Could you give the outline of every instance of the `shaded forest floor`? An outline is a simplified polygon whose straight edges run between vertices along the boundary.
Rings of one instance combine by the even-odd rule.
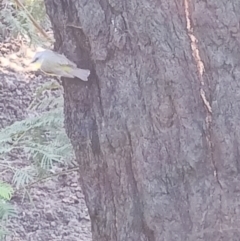
[[[17,217],[13,218],[7,222],[7,226],[10,232],[6,240],[11,241],[32,241],[49,240],[53,241],[57,240],[72,241],[91,241],[90,221],[82,192],[78,182],[78,176],[76,172],[68,175],[57,176],[37,184],[32,187],[30,191],[32,202],[26,197],[23,201],[21,192],[15,194],[11,201],[18,213]],[[29,114],[27,109],[33,99],[36,88],[42,85],[46,81],[47,77],[41,74],[37,76],[33,73],[27,71],[29,62],[33,54],[31,50],[18,43],[10,42],[12,43],[0,43],[0,128],[3,128],[18,120],[24,120]],[[19,154],[13,155],[9,156],[12,166],[16,167],[21,163],[26,162],[26,156]],[[11,175],[5,167],[0,167],[1,179],[8,181],[11,179]]]

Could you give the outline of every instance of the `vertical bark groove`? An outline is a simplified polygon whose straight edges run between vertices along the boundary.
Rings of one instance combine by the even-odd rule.
[[[200,95],[206,109],[206,128],[207,126],[206,134],[206,138],[209,145],[211,156],[211,160],[214,170],[214,176],[215,176],[220,188],[222,188],[222,186],[218,176],[218,172],[217,168],[213,154],[213,150],[214,146],[212,136],[212,109],[210,101],[211,97],[210,98],[211,94],[207,80],[206,82],[204,76],[205,67],[203,62],[200,56],[200,50],[198,46],[198,41],[199,41],[194,34],[194,29],[192,28],[191,21],[191,17],[190,8],[191,0],[184,0],[185,15],[186,17],[187,29],[189,37],[191,44],[192,54],[196,63],[197,67],[200,84],[201,88],[200,91]],[[206,89],[209,97],[207,97],[206,93]]]

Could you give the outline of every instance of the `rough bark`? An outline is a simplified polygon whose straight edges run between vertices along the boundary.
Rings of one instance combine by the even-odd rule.
[[[210,1],[178,0],[70,0],[45,0],[47,11],[52,21],[56,41],[55,48],[58,52],[62,52],[82,68],[90,68],[92,72],[89,84],[75,80],[64,80],[64,88],[66,129],[74,147],[80,169],[80,181],[86,200],[92,224],[93,240],[102,241],[131,240],[135,241],[230,240],[239,240],[240,232],[238,228],[240,207],[239,121],[240,117],[239,98],[239,40],[240,1],[214,0]]]

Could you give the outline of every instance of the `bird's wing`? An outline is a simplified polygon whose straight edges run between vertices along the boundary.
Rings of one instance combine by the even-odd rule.
[[[67,57],[61,54],[58,54],[57,52],[57,58],[58,56],[57,61],[60,65],[63,65],[68,66],[76,68],[77,66],[77,65],[68,59],[67,58]]]

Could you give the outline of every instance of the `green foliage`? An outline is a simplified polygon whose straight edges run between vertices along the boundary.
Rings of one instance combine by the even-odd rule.
[[[8,36],[14,38],[21,36],[25,39],[30,40],[30,43],[34,45],[42,45],[47,41],[39,33],[29,18],[26,11],[27,11],[33,16],[35,21],[39,24],[46,29],[50,29],[51,26],[50,21],[46,13],[45,9],[44,0],[27,0],[23,1],[25,9],[21,9],[15,4],[13,0],[11,1],[6,1],[6,0],[1,3],[0,18],[0,34],[4,37]]]
[[[8,200],[8,202],[11,198],[13,192],[13,188],[9,184],[5,183],[0,180],[0,198],[3,199]],[[0,219],[1,217],[1,210],[0,212]]]
[[[40,23],[41,26],[47,29],[49,29],[51,26],[50,21],[47,16],[45,7],[44,0],[25,0],[24,3],[24,4],[26,8],[32,15],[37,22]]]
[[[59,90],[60,86],[53,83],[48,83],[37,90],[35,98],[29,108],[29,117],[24,120],[16,122],[0,131],[0,166],[11,171],[13,175],[12,182],[14,187],[0,180],[0,240],[4,239],[8,233],[7,229],[5,228],[7,219],[16,214],[14,208],[9,201],[10,201],[15,188],[24,190],[39,181],[51,176],[56,165],[75,165],[74,160],[74,154],[72,147],[64,129],[63,106],[63,99],[62,94],[57,98],[55,92]],[[0,40],[8,37],[16,39],[20,36],[31,44],[43,46],[47,40],[43,38],[28,17],[28,13],[34,16],[34,20],[43,27],[44,30],[49,30],[51,25],[45,11],[44,0],[21,0],[26,9],[19,8],[13,0],[2,0],[0,3]],[[15,156],[19,156],[19,162],[13,162],[8,154],[15,153]],[[0,172],[0,177],[4,175]],[[26,158],[23,161],[22,157]]]
[[[13,189],[11,185],[8,184],[1,181],[0,182],[0,240],[3,240],[4,238],[8,233],[5,227],[4,226],[4,222],[10,217],[15,215],[16,213],[14,207],[8,202],[11,198],[13,193]]]
[[[19,151],[23,151],[28,158],[28,164],[14,171],[13,182],[17,188],[22,188],[49,174],[53,168],[54,163],[72,164],[74,156],[73,153],[72,146],[65,132],[64,126],[63,109],[63,97],[54,97],[51,90],[55,88],[56,90],[56,85],[49,83],[39,89],[38,89],[36,97],[30,107],[30,111],[35,114],[28,118],[22,121],[18,121],[0,131],[0,154],[2,158],[5,157],[5,162],[7,162],[7,154],[10,152]]]
[[[57,97],[53,92],[62,88],[53,82],[54,83],[48,83],[36,90],[36,95],[29,108],[30,116],[24,120],[16,122],[0,131],[0,165],[9,169],[13,172],[13,184],[18,189],[24,189],[39,181],[51,176],[54,165],[60,163],[63,165],[75,165],[74,161],[74,153],[72,149],[72,146],[65,132],[64,126],[63,107],[63,96]],[[9,217],[15,214],[15,211],[11,204],[8,202],[11,198],[14,189],[9,185],[0,181],[0,240],[4,238],[7,234],[4,223]],[[12,161],[8,159],[8,154],[15,151],[18,153],[24,153],[27,159],[23,165],[21,157],[19,163],[15,166],[13,166]]]
[[[26,120],[18,121],[0,131],[0,155],[1,159],[0,166],[3,166],[9,169],[13,172],[13,184],[18,189],[24,189],[47,177],[51,177],[54,165],[60,163],[66,165],[74,164],[74,154],[72,147],[64,129],[63,106],[63,99],[62,94],[59,98],[54,95],[54,91],[59,89],[61,86],[54,83],[48,83],[37,90],[34,100],[29,107],[29,112],[32,114]],[[4,238],[7,234],[7,230],[4,227],[4,222],[11,216],[15,214],[15,211],[11,204],[8,202],[11,198],[14,189],[6,183],[0,182],[0,240]],[[19,163],[14,167],[10,159],[8,161],[8,153],[16,151],[19,153],[23,152],[27,158],[27,159],[23,165],[21,157]]]
[[[12,216],[13,216],[17,213],[16,212],[12,205],[7,202],[4,200],[0,200],[0,220],[5,220]]]

